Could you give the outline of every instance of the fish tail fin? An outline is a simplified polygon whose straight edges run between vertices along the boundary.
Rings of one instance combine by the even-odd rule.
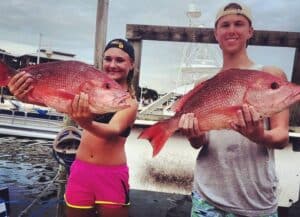
[[[148,128],[142,131],[138,138],[141,139],[148,139],[151,144],[153,148],[153,157],[154,157],[160,152],[163,147],[165,143],[172,134],[176,131],[177,127],[176,123],[172,124],[172,122],[170,125],[170,121],[172,121],[172,119],[169,119],[161,122],[159,122]]]
[[[5,63],[2,61],[0,61],[0,86],[6,86],[8,84],[9,78],[9,76],[13,73],[11,72],[16,72],[16,70],[15,70],[10,67]]]

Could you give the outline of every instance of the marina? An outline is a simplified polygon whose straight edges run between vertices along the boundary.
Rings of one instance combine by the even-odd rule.
[[[5,102],[0,104],[0,135],[8,135],[33,138],[51,139],[53,140],[61,129],[63,127],[64,115],[50,110],[49,108],[43,108],[19,102],[19,105],[22,105],[22,108],[17,109],[11,106],[10,100],[5,100]]]
[[[175,114],[170,109],[174,102],[198,83],[213,76],[218,70],[221,64],[216,54],[210,45],[215,44],[213,29],[200,26],[193,22],[202,14],[191,7],[187,14],[190,22],[188,27],[180,26],[168,26],[127,24],[125,37],[133,44],[136,54],[134,81],[135,89],[143,93],[143,88],[140,82],[141,65],[144,60],[142,56],[143,41],[172,42],[181,42],[185,43],[181,56],[176,83],[176,88],[169,91],[158,98],[141,101],[143,97],[141,93],[139,113],[126,144],[126,151],[130,175],[131,198],[130,217],[190,217],[191,201],[190,193],[192,188],[194,165],[198,154],[198,150],[193,149],[186,138],[177,131],[168,141],[162,152],[156,157],[152,159],[152,146],[145,140],[139,140],[138,136],[144,128],[154,124],[158,121],[170,117]],[[66,179],[66,171],[63,165],[55,157],[54,142],[57,136],[66,125],[64,115],[45,107],[38,107],[30,105],[21,105],[7,97],[0,105],[0,191],[5,193],[5,204],[10,217],[24,217],[28,216],[45,217],[64,217],[64,210],[65,206],[63,196]],[[276,171],[279,179],[278,197],[279,201],[279,217],[300,217],[300,136],[299,123],[292,123],[291,128],[289,145],[282,150],[275,150]],[[263,46],[290,47],[295,49],[294,63],[291,82],[300,83],[299,71],[300,67],[300,51],[299,46],[300,34],[296,32],[258,30],[249,42],[250,46]],[[41,48],[41,40],[37,53],[18,56],[1,50],[0,58],[10,63],[16,68],[21,68],[27,65],[51,61],[56,61],[74,59],[76,55]],[[105,37],[100,35],[106,32],[106,25],[97,25],[96,35],[95,54],[95,65],[100,67],[101,45],[104,46]],[[104,6],[108,9],[108,0]],[[2,208],[0,202],[0,213]]]
[[[0,181],[8,187],[10,193],[8,203],[11,216],[21,217],[26,215],[51,217],[56,216],[60,217],[62,213],[57,215],[58,207],[64,208],[61,186],[65,179],[57,180],[60,166],[53,157],[53,141],[64,125],[63,115],[48,111],[43,114],[48,108],[39,108],[40,112],[27,106],[26,109],[7,108],[3,106],[0,110],[0,123],[1,145],[12,149],[4,149],[0,156],[0,166],[3,168]],[[126,143],[126,152],[128,156],[128,163],[130,170],[130,180],[132,204],[130,211],[133,216],[189,216],[191,204],[190,193],[192,188],[193,170],[198,151],[191,148],[185,137],[177,133],[169,139],[164,149],[159,156],[152,158],[152,149],[147,141],[137,139],[142,129],[162,119],[170,117],[174,114],[168,109],[179,95],[171,92],[148,105],[140,109],[135,125]],[[275,150],[276,168],[279,179],[279,202],[280,210],[284,213],[288,212],[290,217],[298,216],[299,199],[300,173],[299,167],[300,161],[298,149],[295,140],[283,150]],[[299,133],[295,127],[294,132],[290,132],[291,141],[299,137]],[[30,152],[36,153],[36,161],[30,156]],[[14,177],[11,181],[10,173]],[[145,213],[145,209],[150,211]],[[41,149],[37,152],[32,151]]]

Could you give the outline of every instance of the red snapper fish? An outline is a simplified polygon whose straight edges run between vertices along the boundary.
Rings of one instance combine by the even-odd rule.
[[[92,66],[78,61],[58,61],[39,64],[22,68],[21,70],[31,74],[33,80],[33,89],[28,94],[29,103],[47,106],[55,109],[59,112],[67,113],[67,110],[75,95],[84,91],[88,96],[89,107],[92,113],[100,114],[117,111],[129,107],[129,104],[125,102],[129,95],[118,83],[110,78],[104,73],[98,70]],[[0,61],[0,86],[6,86],[13,75],[19,72]]]
[[[178,128],[178,123],[182,114],[187,113],[194,113],[199,123],[199,127],[201,131],[205,131],[223,129],[230,129],[230,121],[237,121],[237,111],[241,109],[243,104],[253,106],[260,115],[261,118],[268,117],[283,110],[299,100],[300,100],[300,87],[287,81],[283,78],[278,77],[266,72],[254,70],[230,69],[221,72],[209,79],[199,84],[175,103],[175,105],[172,109],[176,112],[174,116],[168,119],[160,121],[152,126],[142,131],[138,138],[144,139],[148,139],[151,143],[153,147],[153,156],[158,154],[168,139]]]

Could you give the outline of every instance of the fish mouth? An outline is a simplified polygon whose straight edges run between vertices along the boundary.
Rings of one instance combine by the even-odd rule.
[[[300,101],[300,92],[296,92],[298,93],[295,93],[291,95],[286,97],[283,102],[285,103],[283,104],[288,104],[289,101],[295,101],[291,104],[294,104]]]
[[[123,97],[118,97],[116,100],[116,104],[119,106],[124,107],[122,108],[126,108],[130,106],[128,102],[127,101],[128,98],[130,98],[130,96],[126,94],[127,95],[121,96]]]

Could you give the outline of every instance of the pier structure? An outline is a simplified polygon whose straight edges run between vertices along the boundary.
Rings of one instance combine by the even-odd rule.
[[[181,56],[181,60],[179,66],[177,74],[176,84],[176,88],[170,91],[147,106],[142,107],[138,115],[138,120],[158,120],[170,117],[174,114],[170,109],[172,105],[177,99],[190,90],[194,88],[195,85],[211,77],[217,73],[220,68],[221,64],[221,57],[219,54],[219,52],[214,45],[209,44],[205,43],[195,43],[197,36],[194,32],[191,37],[195,40],[194,41],[185,43],[183,49]],[[201,16],[201,12],[195,3],[190,3],[186,12],[186,15],[188,19],[188,26],[192,28],[202,28],[205,26],[199,22]]]

